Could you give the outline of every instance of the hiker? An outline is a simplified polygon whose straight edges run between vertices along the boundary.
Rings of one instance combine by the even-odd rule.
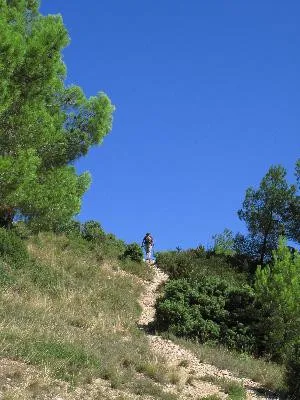
[[[151,261],[151,255],[154,244],[154,242],[153,238],[150,233],[146,233],[145,237],[143,239],[142,243],[142,247],[144,247],[146,255],[146,261]]]

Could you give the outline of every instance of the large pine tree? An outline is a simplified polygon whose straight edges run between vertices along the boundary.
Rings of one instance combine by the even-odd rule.
[[[16,215],[25,219],[39,227],[50,227],[69,219],[80,210],[82,196],[89,186],[90,178],[88,174],[77,175],[72,162],[86,154],[91,146],[101,143],[102,139],[111,130],[113,107],[108,97],[102,93],[87,99],[80,88],[76,86],[66,87],[64,82],[66,75],[66,69],[62,59],[62,51],[69,41],[68,34],[59,15],[42,16],[39,12],[39,6],[37,0],[0,0],[0,226],[8,226]]]

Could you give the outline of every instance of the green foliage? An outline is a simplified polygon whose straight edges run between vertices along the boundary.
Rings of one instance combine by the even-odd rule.
[[[299,224],[300,218],[300,198],[299,194],[295,196],[288,209],[287,208],[286,218],[287,224],[286,229],[289,237],[293,238],[296,242],[300,243],[300,222]],[[299,159],[296,164],[295,174],[297,183],[298,185],[298,189],[300,189],[300,159]]]
[[[99,222],[91,220],[82,224],[81,229],[81,234],[83,238],[89,241],[98,241],[104,238],[105,234]]]
[[[23,221],[19,221],[14,223],[11,229],[16,235],[22,239],[28,239],[32,233],[32,232],[28,224],[27,224]]]
[[[128,258],[127,257],[134,261],[138,262],[142,262],[143,260],[143,252],[141,248],[138,243],[132,243],[127,245],[123,255],[124,258]]]
[[[300,159],[298,159],[296,163],[295,173],[297,181],[297,182],[300,186]]]
[[[84,347],[74,343],[65,342],[61,342],[41,336],[37,342],[33,342],[32,338],[28,338],[20,343],[18,345],[16,356],[26,359],[30,359],[31,363],[48,365],[51,364],[56,364],[55,376],[60,379],[63,379],[67,381],[74,382],[76,376],[83,370],[89,368],[92,370],[99,369],[100,365],[99,359],[92,354],[88,354]],[[15,338],[11,337],[9,341],[18,340],[17,335]],[[6,336],[2,337],[3,340]]]
[[[99,93],[96,97],[86,98],[80,88],[75,86],[65,87],[66,68],[62,60],[61,52],[68,43],[69,38],[61,17],[56,15],[43,16],[38,13],[38,1],[0,1],[0,34],[1,38],[0,83],[0,225],[7,226],[10,220],[8,216],[16,214],[32,224],[32,228],[39,230],[43,228],[49,229],[69,220],[72,216],[80,211],[81,198],[91,182],[88,174],[77,175],[76,171],[72,164],[75,160],[87,153],[91,146],[101,143],[104,137],[111,130],[113,107],[105,94]]]
[[[241,383],[227,379],[223,378],[219,378],[214,376],[203,376],[201,379],[205,381],[211,382],[216,385],[217,385],[222,388],[223,391],[227,394],[228,394],[228,399],[231,400],[244,400],[247,398],[247,394],[245,389],[242,385]]]
[[[125,242],[115,237],[117,236],[110,234],[105,234],[105,235],[102,239],[97,241],[93,244],[93,248],[96,253],[97,253],[98,257],[99,260],[110,259],[117,259],[122,257],[124,253],[126,247]]]
[[[224,233],[214,235],[213,237],[214,241],[214,245],[213,248],[216,254],[222,254],[226,256],[231,256],[235,254],[234,243],[235,245],[234,237],[232,231],[226,228],[225,228],[223,232]]]
[[[247,398],[247,394],[245,389],[240,383],[231,381],[225,381],[222,386],[223,390],[228,394],[228,398],[231,400],[244,400]]]
[[[281,166],[272,166],[262,180],[258,189],[250,188],[247,189],[245,199],[243,203],[243,207],[238,213],[240,219],[246,222],[252,242],[255,248],[256,257],[262,265],[266,259],[271,257],[272,250],[276,249],[279,237],[284,231],[291,239],[295,239],[293,234],[288,227],[288,223],[291,217],[286,213],[292,203],[296,201],[296,185],[288,185],[286,178],[286,170]]]
[[[201,282],[192,282],[185,279],[179,279],[170,281],[166,284],[164,296],[156,302],[156,325],[157,329],[188,338],[195,338],[201,342],[212,341],[222,343],[232,348],[237,348],[244,351],[252,351],[255,345],[255,341],[249,324],[254,308],[254,296],[250,287],[246,286],[239,288],[232,287],[224,280],[213,277],[202,277]]]
[[[293,345],[290,350],[285,364],[286,366],[286,370],[285,379],[289,394],[291,399],[296,400],[300,398],[300,337]]]
[[[174,280],[166,284],[164,297],[158,300],[156,307],[156,318],[157,328],[161,330],[167,330],[172,333],[179,336],[196,337],[202,342],[219,339],[220,329],[216,321],[221,320],[224,316],[224,296],[222,296],[226,288],[217,284],[217,282],[208,281],[201,285],[194,286],[185,280]]]
[[[59,234],[64,233],[69,236],[81,236],[81,223],[78,221],[74,220],[70,220],[70,221],[64,223],[58,224],[55,228],[55,232]]]
[[[201,245],[195,249],[191,249],[184,251],[177,252],[177,251],[160,252],[156,254],[156,260],[158,267],[168,273],[170,279],[179,279],[184,278],[193,281],[201,281],[203,276],[213,276],[224,279],[229,282],[245,283],[247,280],[247,276],[243,273],[239,272],[235,266],[234,259],[223,255],[216,255],[212,252],[206,251]]]
[[[283,358],[287,348],[299,336],[300,328],[300,256],[298,252],[292,254],[285,244],[284,239],[280,239],[279,247],[273,254],[273,264],[265,267],[258,267],[255,279],[255,288],[257,296],[257,301],[261,303],[263,317],[259,329],[264,339],[266,349],[273,357],[281,359]]]
[[[10,267],[20,268],[26,266],[29,261],[29,256],[26,247],[24,243],[13,231],[4,229],[5,228],[0,228],[0,258],[4,261],[8,263]]]

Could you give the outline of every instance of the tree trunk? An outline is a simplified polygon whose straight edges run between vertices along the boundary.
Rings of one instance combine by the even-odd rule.
[[[267,238],[268,234],[266,233],[264,237],[264,238],[260,254],[260,265],[263,266],[263,263],[265,255],[266,250]]]

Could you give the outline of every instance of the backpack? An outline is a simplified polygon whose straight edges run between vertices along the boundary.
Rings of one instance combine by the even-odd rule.
[[[144,239],[146,244],[148,245],[152,245],[153,243],[153,239],[149,234],[147,237],[146,235]]]

